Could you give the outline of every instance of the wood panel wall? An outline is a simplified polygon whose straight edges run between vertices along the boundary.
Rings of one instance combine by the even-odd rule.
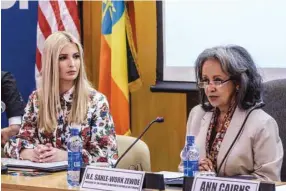
[[[143,81],[143,87],[139,90],[131,95],[131,120],[132,136],[137,137],[149,122],[158,116],[164,116],[165,122],[161,124],[155,124],[143,138],[149,147],[151,154],[152,171],[159,171],[163,170],[176,171],[180,160],[179,155],[180,151],[184,144],[186,120],[186,95],[175,93],[154,93],[150,92],[150,86],[155,84],[156,72],[156,1],[135,1],[136,20],[136,24],[138,48],[138,62]],[[83,1],[83,9],[84,49],[86,66],[89,78],[96,88],[98,86],[98,68],[100,45],[101,9],[101,2],[93,1]]]

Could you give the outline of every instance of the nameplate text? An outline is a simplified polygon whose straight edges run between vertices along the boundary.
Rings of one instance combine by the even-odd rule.
[[[192,187],[192,191],[258,191],[260,182],[259,181],[255,181],[239,179],[227,178],[217,177],[197,176],[194,180]]]
[[[80,189],[81,190],[86,190],[84,191],[93,190],[98,190],[121,191],[141,191],[142,189],[143,182],[144,180],[145,172],[139,171],[126,170],[122,169],[104,168],[91,166],[87,166],[84,173],[81,184]]]

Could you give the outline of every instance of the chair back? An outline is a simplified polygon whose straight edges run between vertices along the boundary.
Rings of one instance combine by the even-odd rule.
[[[129,151],[122,159],[117,166],[117,168],[134,170],[151,172],[150,152],[148,147],[146,143],[141,140],[139,140]],[[118,146],[118,152],[119,158],[127,149],[136,139],[136,138],[129,136],[120,135],[116,135],[117,142]]]
[[[278,125],[279,129],[279,133],[283,146],[284,151],[284,155],[282,167],[281,172],[281,181],[286,181],[286,155],[285,157],[286,151],[286,99],[286,79],[278,79],[280,80],[276,80],[265,82],[264,85],[264,93],[263,98],[266,105],[263,108],[263,110],[273,117],[276,121]]]

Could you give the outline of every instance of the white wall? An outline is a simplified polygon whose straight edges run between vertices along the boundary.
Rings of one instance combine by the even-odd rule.
[[[269,80],[279,78],[286,78],[286,1],[282,0],[209,0],[169,1],[167,0],[163,2],[164,38],[164,80],[187,81],[195,81],[193,67],[196,58],[204,49],[219,45],[236,44],[245,47],[253,57],[265,80]]]

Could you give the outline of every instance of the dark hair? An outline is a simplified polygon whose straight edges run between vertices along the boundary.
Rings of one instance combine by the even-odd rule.
[[[202,77],[202,68],[205,61],[209,59],[214,59],[218,61],[221,65],[223,71],[229,75],[232,80],[235,84],[239,84],[239,90],[236,97],[239,108],[246,110],[252,107],[258,103],[262,102],[262,79],[251,56],[248,51],[244,48],[240,46],[234,45],[229,45],[227,46],[219,46],[204,50],[198,57],[195,63],[196,77],[197,81],[201,81]],[[200,99],[203,109],[207,111],[211,110],[213,108],[210,104],[207,98],[203,89],[200,89]]]

